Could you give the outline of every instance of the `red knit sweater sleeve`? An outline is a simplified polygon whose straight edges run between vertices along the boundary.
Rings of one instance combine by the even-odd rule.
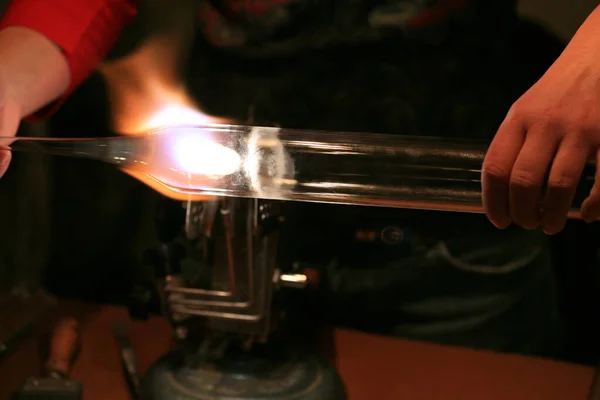
[[[63,97],[35,115],[34,119],[44,118],[52,114],[60,105],[91,73],[104,58],[119,37],[122,30],[135,16],[137,0],[12,0],[4,16],[0,22],[0,29],[11,26],[17,26],[26,27],[41,33],[58,45],[62,49],[70,68],[70,84]]]

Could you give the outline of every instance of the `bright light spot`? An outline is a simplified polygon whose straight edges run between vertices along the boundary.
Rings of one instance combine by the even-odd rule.
[[[176,165],[175,169],[186,174],[212,176],[222,176],[234,173],[240,168],[241,161],[239,156],[235,151],[215,142],[209,137],[194,129],[187,132],[176,133],[179,127],[190,125],[208,125],[214,123],[215,119],[200,112],[186,105],[178,104],[169,104],[156,112],[145,124],[149,128],[173,127],[173,130],[168,129],[164,131],[172,142],[172,154]]]
[[[241,162],[240,156],[235,151],[215,142],[204,136],[191,134],[173,135],[173,156],[177,165],[177,169],[181,172],[195,175],[218,176],[230,175],[236,172],[240,168]]]
[[[204,125],[211,124],[214,119],[200,112],[188,107],[179,105],[169,105],[160,110],[150,118],[148,122],[145,124],[147,127],[154,128],[169,126],[186,125]]]

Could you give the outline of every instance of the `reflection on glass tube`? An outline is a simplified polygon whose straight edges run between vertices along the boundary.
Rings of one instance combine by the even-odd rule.
[[[159,129],[144,135],[98,139],[4,139],[1,147],[29,151],[36,150],[55,154],[91,158],[115,164],[127,169],[145,174],[174,192],[183,195],[199,195],[228,196],[421,209],[472,212],[482,212],[481,199],[480,168],[487,148],[487,143],[460,140],[364,133],[319,132],[263,127],[228,125],[208,125],[204,126],[182,126]],[[579,205],[593,184],[594,171],[586,171],[576,203]],[[571,216],[578,215],[575,207]]]

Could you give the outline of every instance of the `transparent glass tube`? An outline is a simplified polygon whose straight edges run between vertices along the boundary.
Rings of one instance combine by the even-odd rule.
[[[482,212],[480,172],[487,146],[484,142],[464,140],[365,133],[321,132],[262,127],[229,125],[166,127],[145,135],[95,139],[42,140],[23,138],[2,146],[13,150],[40,151],[56,154],[91,158],[115,164],[145,174],[171,190],[181,194],[226,196],[314,202],[478,213]],[[571,217],[577,217],[579,205],[593,184],[594,170],[589,167],[583,178]]]

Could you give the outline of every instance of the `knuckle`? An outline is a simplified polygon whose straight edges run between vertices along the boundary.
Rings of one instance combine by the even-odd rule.
[[[566,114],[562,111],[548,110],[541,116],[539,116],[535,122],[535,125],[540,126],[546,135],[552,135],[558,137],[563,137],[566,135],[586,135],[591,131],[598,131],[598,118],[595,116],[578,113],[570,114],[572,115]]]
[[[561,191],[568,190],[572,189],[576,187],[578,183],[578,179],[574,178],[570,176],[562,176],[558,177],[551,177],[548,182],[548,189],[553,190],[557,190]]]
[[[552,113],[551,111],[547,111],[536,117],[532,125],[538,128],[538,132],[543,134],[546,137],[550,139],[558,139],[563,136],[566,132],[570,132],[573,124],[571,119],[559,114]]]
[[[527,104],[528,103],[521,101],[523,100],[518,100],[512,105],[506,115],[505,120],[508,121],[524,121],[528,119],[528,116],[532,114],[531,109]]]
[[[590,191],[588,199],[591,201],[596,202],[600,202],[600,189],[599,185],[595,184],[594,184],[590,190]]]
[[[597,116],[585,115],[587,116],[583,116],[575,117],[570,125],[573,131],[583,136],[587,139],[589,139],[591,135],[598,136],[600,133],[599,125],[600,127],[600,118]]]
[[[600,121],[582,121],[579,126],[578,131],[581,136],[582,142],[588,145],[595,143],[597,144],[600,139],[600,131],[599,127],[600,125]]]
[[[536,179],[534,175],[529,172],[522,170],[514,170],[510,178],[510,187],[518,189],[533,189],[538,188],[542,186],[541,182],[537,179]]]
[[[482,171],[486,176],[495,180],[502,181],[508,181],[510,178],[510,170],[504,166],[502,162],[492,159],[488,160],[486,159],[482,167]]]
[[[570,118],[560,115],[554,115],[553,116],[551,112],[547,112],[544,116],[540,118],[539,124],[549,133],[558,133],[570,128],[573,124]]]
[[[544,131],[556,131],[572,125],[573,116],[565,113],[561,110],[557,110],[554,108],[542,108],[528,107],[522,109],[520,112],[521,118],[531,127],[535,126],[540,128]]]
[[[593,125],[598,125],[588,117],[574,116],[570,116],[568,117],[564,117],[560,119],[561,125],[556,127],[564,134],[569,134],[580,135],[584,134],[593,129],[598,129]]]
[[[600,111],[596,99],[581,100],[583,101],[579,105],[576,112],[572,113],[571,114],[574,120],[584,125],[590,124],[597,125],[598,121],[600,118]]]

